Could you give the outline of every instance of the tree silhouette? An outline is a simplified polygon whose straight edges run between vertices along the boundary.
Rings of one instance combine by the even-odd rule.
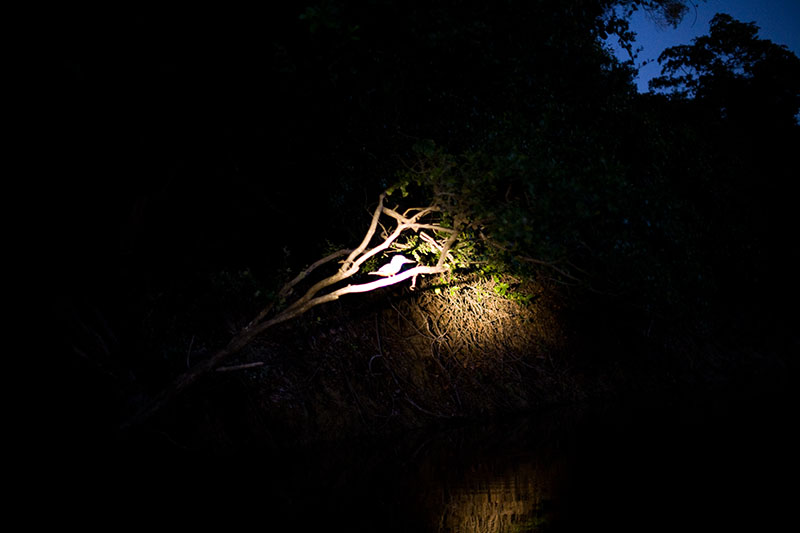
[[[778,45],[769,40],[758,38],[758,27],[753,23],[741,22],[726,14],[718,13],[711,19],[709,34],[693,39],[692,44],[667,48],[657,59],[662,65],[662,75],[650,81],[650,89],[680,98],[697,98],[714,107],[724,116],[754,122],[776,122],[786,124],[794,120],[800,106],[800,60],[784,45]]]

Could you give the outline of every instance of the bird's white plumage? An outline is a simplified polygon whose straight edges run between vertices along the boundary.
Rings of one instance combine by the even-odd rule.
[[[398,273],[401,269],[403,264],[415,262],[401,255],[394,255],[390,262],[380,267],[377,271],[368,273],[374,275],[378,275],[386,277],[392,276]]]

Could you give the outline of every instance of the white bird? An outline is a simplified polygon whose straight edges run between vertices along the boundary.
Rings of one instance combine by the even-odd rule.
[[[377,275],[387,277],[393,276],[401,270],[403,264],[409,263],[413,263],[415,262],[401,255],[394,255],[390,262],[380,267],[377,271],[367,273],[373,275]]]

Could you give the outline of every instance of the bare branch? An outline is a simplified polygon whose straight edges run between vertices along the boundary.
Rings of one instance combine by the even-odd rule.
[[[443,268],[444,262],[449,254],[449,250],[455,242],[458,236],[458,232],[454,231],[445,243],[441,252],[439,258],[437,262],[437,268]],[[454,224],[455,229],[460,226],[460,221],[457,217]]]
[[[414,209],[420,209],[420,212],[410,218],[406,216],[408,210],[402,215],[393,209],[384,207],[383,209],[383,213],[395,219],[401,224],[415,231],[422,229],[428,229],[450,233],[456,232],[454,229],[444,227],[438,224],[432,224],[418,223],[417,220],[432,212],[440,211],[438,207],[433,206],[425,209],[417,208]]]
[[[239,352],[256,337],[271,327],[295,318],[318,305],[335,300],[346,294],[362,293],[397,284],[413,277],[415,286],[417,276],[422,275],[440,274],[448,271],[444,264],[450,249],[458,237],[460,222],[457,218],[454,229],[444,228],[435,224],[423,224],[418,221],[431,212],[438,211],[439,207],[415,208],[419,211],[409,218],[383,206],[385,195],[381,194],[368,230],[361,244],[354,250],[341,250],[327,256],[312,264],[281,289],[279,296],[284,297],[290,294],[293,287],[320,266],[349,253],[347,258],[337,272],[321,280],[308,289],[305,294],[269,320],[264,320],[271,310],[274,303],[261,311],[257,317],[235,335],[226,346],[207,359],[197,364],[175,380],[171,387],[164,390],[136,414],[123,424],[124,428],[143,422],[201,376],[212,370],[224,371],[261,366],[256,364],[219,367],[223,361]],[[439,248],[441,253],[436,266],[418,266],[396,275],[361,284],[344,286],[322,295],[318,295],[320,291],[356,274],[364,262],[387,249],[405,231],[417,231],[427,229],[451,233],[446,242]],[[380,244],[365,252],[375,234],[381,214],[386,214],[398,221],[397,227]]]
[[[393,285],[420,274],[439,274],[449,270],[445,267],[418,266],[393,276],[366,283],[354,285],[349,285],[331,293],[339,296],[350,293],[368,292],[383,287]]]
[[[411,224],[416,223],[419,219],[432,212],[439,211],[439,208],[435,206],[431,206],[426,208],[421,208],[418,213],[410,217],[402,215],[393,209],[385,207],[383,209],[383,213],[388,215],[404,224]],[[408,210],[404,213],[407,214]]]
[[[342,249],[327,256],[317,261],[297,275],[295,278],[283,286],[279,292],[278,297],[267,306],[252,320],[247,324],[246,328],[249,328],[258,323],[271,312],[275,304],[290,294],[293,287],[305,278],[313,271],[320,266],[352,251],[348,249]]]
[[[290,282],[283,287],[279,293],[279,296],[287,296],[290,292],[292,288],[314,270],[320,266],[330,261],[348,253],[352,251],[348,249],[342,249],[327,256],[317,261],[299,274]]]
[[[264,365],[264,362],[255,362],[251,363],[220,367],[216,368],[216,372],[226,372],[240,370],[245,369],[256,368]]]
[[[385,198],[385,194],[383,192],[379,197],[378,205],[374,212],[370,226],[361,244],[355,249],[351,253],[345,261],[341,269],[341,271],[347,270],[348,266],[356,256],[365,250],[374,235],[380,215],[383,209],[383,202]]]
[[[416,231],[424,229],[439,231],[446,233],[456,233],[457,231],[451,228],[447,228],[436,224],[408,224],[409,229]]]
[[[440,252],[442,251],[442,246],[432,237],[426,233],[422,231],[420,231],[419,236],[430,245]]]
[[[257,334],[278,323],[291,319],[304,313],[313,307],[325,303],[336,300],[340,297],[346,294],[368,292],[380,288],[394,285],[420,274],[437,274],[449,271],[446,267],[437,266],[433,267],[425,266],[418,266],[393,276],[366,283],[354,285],[347,285],[331,292],[315,298],[309,298],[298,305],[296,304],[271,320],[263,324],[257,328]]]
[[[408,208],[404,211],[403,212],[403,216],[405,217],[409,217],[410,213],[416,211],[422,211],[424,210],[433,208],[433,210],[437,211],[441,210],[436,206],[428,206],[426,207],[416,207]]]
[[[303,297],[299,299],[286,310],[286,311],[303,308],[306,303],[316,296],[319,291],[342,280],[352,276],[359,271],[361,265],[370,258],[387,249],[408,227],[402,224],[400,224],[391,235],[384,240],[384,242],[362,255],[357,260],[353,261],[354,256],[352,252],[341,269],[335,274],[322,280],[310,288]],[[369,230],[374,234],[377,219],[373,219],[373,224]],[[346,263],[350,261],[350,266],[345,270]]]

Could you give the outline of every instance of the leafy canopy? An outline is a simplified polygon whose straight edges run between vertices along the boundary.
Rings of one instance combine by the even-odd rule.
[[[709,34],[693,39],[692,44],[672,47],[665,50],[658,59],[662,67],[662,75],[650,81],[650,91],[668,94],[676,98],[698,98],[715,106],[726,115],[732,110],[759,107],[759,113],[779,114],[790,118],[795,116],[800,105],[800,60],[786,47],[758,37],[758,27],[753,23],[741,22],[726,14],[717,13],[711,21]]]

